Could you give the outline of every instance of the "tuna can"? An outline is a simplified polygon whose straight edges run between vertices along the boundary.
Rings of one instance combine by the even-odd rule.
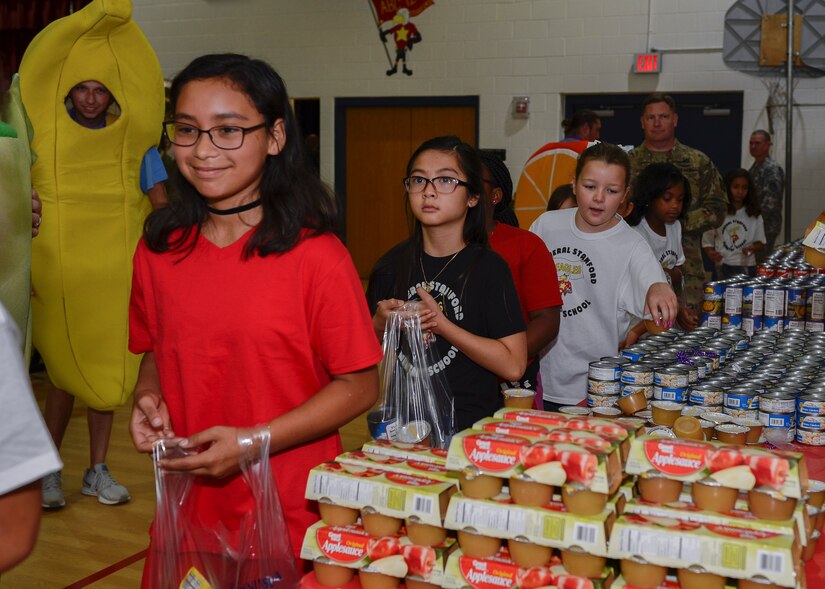
[[[621,351],[621,355],[626,358],[633,362],[638,362],[642,360],[648,353],[647,348],[641,345],[635,345],[630,347],[626,348]]]
[[[612,362],[600,361],[589,362],[588,371],[588,378],[597,381],[618,381],[621,375],[621,366]]]
[[[742,419],[750,419],[757,420],[758,418],[759,411],[755,409],[739,409],[724,407],[723,412],[733,418]]]
[[[721,328],[722,326],[722,315],[715,315],[704,313],[702,313],[700,319],[700,325],[704,327]]]
[[[699,370],[697,366],[690,360],[684,360],[679,362],[679,366],[687,368],[688,372],[688,384],[692,385],[697,383],[699,379]]]
[[[806,394],[797,398],[797,411],[800,417],[808,415],[813,416],[825,416],[825,394]]]
[[[764,308],[763,313],[766,320],[769,318],[778,318],[783,319],[785,311],[786,303],[785,299],[786,295],[785,287],[777,282],[773,282],[765,287],[764,298]]]
[[[787,287],[785,318],[785,329],[795,328],[804,329],[805,325],[806,301],[806,289],[800,284],[796,282]]]
[[[654,369],[652,365],[643,362],[628,366],[625,366],[620,379],[622,383],[640,385],[653,385]]]
[[[645,398],[649,400],[653,398],[653,389],[652,385],[626,384],[622,384],[620,391],[620,396],[624,396],[629,395],[638,391],[643,391]]]
[[[796,441],[801,444],[812,446],[825,446],[825,432],[817,430],[811,430],[803,428],[797,428],[796,433]]]
[[[742,304],[742,313],[743,317],[762,317],[764,310],[764,295],[765,289],[763,283],[756,281],[752,281],[743,285]]]
[[[792,412],[790,413],[768,412],[760,410],[758,413],[758,419],[766,428],[794,428],[796,424],[796,414]]]
[[[653,398],[656,400],[667,401],[671,401],[679,403],[685,403],[688,398],[688,391],[687,387],[683,388],[665,387],[654,385],[653,388]]]
[[[722,388],[711,384],[702,383],[692,387],[689,396],[689,402],[694,405],[721,405],[724,401],[724,392]]]
[[[396,441],[399,424],[397,417],[386,412],[384,408],[379,408],[369,413],[367,417],[368,429],[371,437],[375,440],[385,440]]]
[[[799,415],[798,421],[799,427],[810,430],[825,431],[825,416]]]
[[[605,381],[589,379],[587,381],[587,394],[608,395],[618,395],[620,388],[620,381]]]
[[[679,366],[669,366],[655,369],[653,381],[655,385],[663,388],[674,389],[687,389],[689,382],[689,371],[687,367]]]
[[[674,352],[666,351],[658,351],[650,356],[650,360],[659,363],[660,365],[665,364],[670,364],[674,363],[678,360],[678,356]]]
[[[740,387],[729,390],[724,393],[724,404],[725,408],[754,410],[759,408],[759,395],[749,387]]]
[[[796,413],[796,398],[792,395],[780,392],[770,392],[759,395],[759,406],[760,410],[769,413]]]
[[[617,355],[615,356],[608,356],[600,358],[600,362],[601,361],[611,362],[617,364],[622,367],[633,362],[631,360],[621,355]]]
[[[610,407],[614,405],[618,397],[617,395],[608,395],[588,394],[587,399],[587,403],[588,407]]]

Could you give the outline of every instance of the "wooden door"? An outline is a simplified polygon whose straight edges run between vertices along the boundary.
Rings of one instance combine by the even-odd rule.
[[[477,108],[472,106],[352,106],[346,109],[345,188],[341,195],[346,205],[346,242],[360,276],[366,279],[378,258],[409,234],[405,202],[406,197],[402,182],[410,155],[425,140],[435,136],[453,134],[472,145],[476,145],[476,130]]]

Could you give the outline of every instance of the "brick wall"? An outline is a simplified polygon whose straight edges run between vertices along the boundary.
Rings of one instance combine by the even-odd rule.
[[[321,98],[322,174],[330,183],[333,178],[333,101],[336,96],[480,95],[480,146],[507,148],[510,170],[517,181],[521,165],[537,147],[560,136],[562,94],[667,91],[719,91],[744,90],[743,166],[750,166],[747,145],[750,130],[768,126],[764,107],[768,96],[761,79],[729,70],[722,61],[721,49],[724,14],[733,2],[714,0],[436,0],[436,5],[413,19],[425,38],[408,56],[414,75],[386,77],[387,61],[366,0],[134,0],[134,16],[157,51],[166,76],[171,77],[193,58],[208,51],[239,51],[269,60],[286,80],[292,96]],[[810,219],[824,207],[821,189],[825,181],[825,107],[812,106],[795,109],[794,144],[794,233],[799,235]],[[646,50],[649,46],[666,51],[662,75],[639,77],[629,73],[633,53]],[[822,79],[799,79],[795,101],[824,103]],[[531,118],[517,121],[508,116],[513,95],[530,95]],[[784,162],[784,121],[777,121],[773,156]]]

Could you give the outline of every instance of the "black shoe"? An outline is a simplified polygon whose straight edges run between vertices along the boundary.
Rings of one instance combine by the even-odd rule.
[[[413,73],[413,71],[404,66],[402,72],[410,77]]]
[[[390,69],[386,71],[386,75],[389,76],[391,76],[397,73],[397,66],[398,65],[394,66]]]

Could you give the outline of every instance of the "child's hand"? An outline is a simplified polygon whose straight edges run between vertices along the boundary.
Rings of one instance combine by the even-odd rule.
[[[195,475],[222,478],[235,474],[240,470],[240,461],[241,453],[248,450],[242,448],[238,441],[238,428],[222,426],[215,426],[181,440],[178,446],[189,449],[204,449],[194,454],[180,458],[167,459],[160,461],[160,467],[168,471],[184,472]]]
[[[678,302],[675,294],[668,284],[664,282],[658,282],[651,285],[647,292],[644,310],[644,314],[651,316],[655,324],[668,330],[674,323],[676,319],[678,311]]]
[[[753,253],[755,248],[751,245],[747,245],[742,248],[742,253],[747,256]]]
[[[437,335],[442,335],[445,327],[449,324],[449,321],[443,313],[436,300],[424,289],[419,287],[416,292],[421,300],[419,315],[421,319],[421,323],[422,331],[431,331]]]
[[[709,248],[705,250],[709,258],[715,263],[720,263],[722,260],[722,256],[719,252],[714,249]]]
[[[171,427],[171,422],[167,407],[161,394],[156,391],[135,391],[132,413],[130,420],[129,427],[133,442],[138,452],[151,453],[154,442],[160,439],[171,439],[175,437]]]
[[[387,299],[378,302],[376,311],[373,317],[373,325],[376,332],[382,335],[384,331],[391,312],[404,305],[404,301],[397,299]]]

